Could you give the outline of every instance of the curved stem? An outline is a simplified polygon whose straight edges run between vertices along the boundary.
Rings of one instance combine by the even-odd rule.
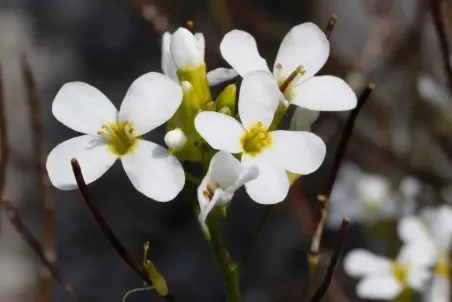
[[[210,233],[211,243],[214,249],[215,255],[221,267],[223,272],[226,285],[226,289],[227,299],[228,302],[240,302],[241,300],[239,282],[239,270],[237,265],[233,263],[226,248],[224,244],[219,225],[219,220],[213,219],[208,219],[207,224]]]
[[[186,171],[185,172],[185,176],[187,181],[191,182],[193,184],[198,186],[201,182],[200,178],[199,178],[192,174]]]

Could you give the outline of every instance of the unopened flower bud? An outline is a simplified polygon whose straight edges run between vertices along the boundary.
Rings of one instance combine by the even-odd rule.
[[[176,128],[176,129],[170,131],[165,135],[164,140],[167,146],[173,151],[178,151],[183,149],[187,141],[187,138],[185,134],[180,128]]]
[[[174,63],[178,69],[195,68],[199,66],[204,63],[204,57],[203,52],[197,42],[196,38],[190,31],[185,28],[179,28],[172,36],[170,47],[171,52]]]
[[[217,98],[215,102],[217,106],[217,108],[221,108],[226,107],[230,109],[231,114],[228,115],[232,115],[235,111],[236,105],[236,96],[237,88],[235,84],[231,84],[222,90],[222,91]]]

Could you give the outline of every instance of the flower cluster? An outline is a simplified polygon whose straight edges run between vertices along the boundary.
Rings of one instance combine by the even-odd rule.
[[[75,157],[82,167],[85,179],[88,184],[98,179],[119,159],[134,187],[149,198],[162,202],[174,199],[185,185],[185,174],[180,161],[200,162],[206,172],[198,187],[199,219],[204,222],[213,208],[228,205],[237,189],[244,185],[250,198],[260,204],[274,204],[283,201],[288,193],[291,182],[288,174],[305,175],[316,171],[325,159],[326,147],[322,139],[308,130],[320,111],[340,111],[355,108],[357,101],[355,94],[342,79],[332,76],[315,76],[325,63],[329,55],[329,43],[324,33],[311,22],[293,27],[283,39],[272,72],[258,52],[254,38],[244,31],[234,30],[225,35],[220,46],[221,53],[232,68],[219,68],[208,72],[204,56],[205,42],[203,34],[180,28],[173,33],[164,33],[162,43],[162,74],[154,72],[147,73],[134,81],[127,92],[119,111],[101,92],[86,83],[76,82],[65,84],[56,95],[52,109],[54,116],[62,123],[83,135],[68,140],[55,147],[48,156],[47,169],[52,185],[63,190],[74,190],[77,186],[69,161]],[[143,139],[141,136],[165,123],[168,125],[165,140],[169,150]],[[279,124],[290,103],[299,107],[294,130],[279,130]],[[212,98],[210,87],[239,76],[243,78],[238,96],[236,84],[226,86],[216,99]]]

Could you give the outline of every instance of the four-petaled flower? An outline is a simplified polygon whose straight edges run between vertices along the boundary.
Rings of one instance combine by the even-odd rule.
[[[168,32],[164,33],[162,41],[162,57],[161,66],[164,74],[170,77],[178,83],[177,69],[190,68],[195,68],[204,63],[205,49],[205,41],[203,33],[195,33],[194,35],[187,29],[181,27],[172,34]],[[210,86],[215,85],[230,80],[238,75],[234,69],[224,68],[217,68],[207,73],[207,79]]]
[[[182,100],[182,91],[180,86],[169,78],[161,74],[152,72],[144,75],[135,80],[130,87],[124,99],[119,112],[106,96],[94,87],[82,82],[74,82],[66,84],[60,89],[53,102],[52,111],[57,120],[75,131],[86,134],[68,140],[55,147],[48,156],[46,165],[50,180],[55,187],[64,190],[69,190],[78,188],[71,167],[70,160],[75,157],[80,163],[87,184],[96,180],[106,172],[115,162],[119,158],[129,178],[136,189],[148,197],[158,201],[168,201],[173,199],[183,188],[185,181],[185,174],[179,161],[164,148],[154,143],[141,139],[140,136],[158,127],[170,119],[178,108]]]
[[[198,132],[213,149],[226,151],[230,153],[241,153],[241,162],[245,165],[256,164],[260,170],[258,178],[245,184],[246,191],[254,201],[264,204],[272,204],[280,202],[286,197],[290,186],[286,171],[305,175],[316,171],[324,160],[326,147],[321,138],[310,132],[294,131],[268,131],[278,105],[280,93],[273,88],[278,86],[273,76],[265,71],[255,71],[246,75],[242,82],[239,96],[238,111],[242,124],[232,117],[216,112],[200,112],[195,119],[195,126]]]
[[[322,111],[338,111],[354,109],[357,103],[356,96],[348,84],[340,78],[328,75],[320,76],[314,76],[323,66],[327,61],[330,51],[329,41],[322,30],[312,23],[303,23],[292,28],[283,39],[273,66],[273,73],[281,90],[284,94],[286,102],[311,110]],[[249,33],[239,30],[233,30],[225,35],[220,45],[220,49],[223,57],[242,77],[252,71],[259,70],[269,70],[266,60],[261,57],[258,51],[255,40]]]
[[[258,168],[254,165],[245,166],[241,163],[229,153],[224,151],[219,151],[212,157],[209,168],[198,189],[198,200],[200,208],[199,221],[204,223],[211,210],[216,206],[222,206],[227,204],[231,201],[235,191],[248,182],[257,178],[259,174]]]

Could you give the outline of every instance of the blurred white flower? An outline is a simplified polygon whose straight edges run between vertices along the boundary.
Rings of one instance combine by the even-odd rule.
[[[227,204],[231,201],[236,190],[248,182],[257,178],[259,174],[257,166],[253,165],[245,166],[233,156],[229,153],[224,151],[219,151],[212,157],[209,168],[198,189],[198,200],[200,208],[199,221],[204,223],[211,210],[216,206],[222,206]]]
[[[411,288],[418,291],[422,291],[425,287],[431,274],[429,267],[432,263],[433,259],[431,254],[421,245],[415,244],[407,244],[400,249],[397,259],[393,260],[380,256],[374,254],[366,250],[360,249],[354,250],[347,254],[344,260],[344,268],[347,274],[361,279],[357,286],[356,291],[358,297],[365,299],[393,300],[406,288]]]
[[[48,156],[46,166],[50,180],[55,187],[64,190],[71,190],[77,188],[70,161],[73,157],[79,161],[87,184],[92,183],[105,173],[119,157],[129,178],[136,189],[148,197],[158,201],[170,201],[182,190],[185,180],[183,168],[177,159],[163,147],[151,142],[142,140],[140,136],[158,127],[171,118],[178,108],[182,100],[182,92],[180,86],[170,79],[162,74],[152,72],[144,75],[135,80],[130,87],[124,99],[119,112],[106,96],[95,88],[85,83],[75,82],[65,84],[60,90],[53,101],[52,111],[57,120],[74,130],[86,134],[68,140],[55,147]]]
[[[195,126],[198,132],[212,148],[233,153],[242,153],[241,162],[245,165],[256,164],[259,169],[259,178],[245,184],[247,192],[254,201],[264,204],[273,204],[283,201],[287,195],[290,186],[286,171],[303,175],[311,173],[317,170],[323,161],[326,153],[326,147],[321,138],[310,132],[296,131],[268,131],[279,103],[280,92],[275,88],[277,84],[273,76],[265,71],[255,71],[246,75],[242,82],[239,96],[238,111],[242,124],[230,116],[215,112],[200,112],[195,119]]]
[[[303,108],[319,111],[339,111],[353,109],[358,102],[355,94],[347,83],[338,77],[326,75],[322,76],[314,76],[323,66],[327,60],[330,52],[330,45],[323,31],[316,25],[312,23],[303,23],[292,28],[283,39],[273,66],[273,73],[280,87],[285,86],[284,92],[285,104],[291,103]],[[267,64],[266,60],[261,57],[258,51],[255,39],[249,33],[239,30],[233,30],[225,35],[220,45],[220,50],[224,59],[243,77],[251,71],[260,70],[270,71]]]
[[[364,222],[370,224],[374,223],[380,219],[389,219],[398,216],[398,209],[395,198],[391,197],[391,185],[388,179],[380,175],[376,175],[364,173],[356,164],[344,163],[341,168],[330,199],[327,218],[327,224],[331,227],[335,228],[339,226],[343,217],[349,217],[352,222]]]
[[[188,30],[184,28],[180,28],[173,34],[166,32],[164,33],[162,41],[162,62],[161,62],[163,73],[178,82],[177,69],[195,67],[205,63],[204,61],[205,51],[205,39],[203,33],[195,33],[194,35]],[[234,69],[224,68],[218,68],[207,73],[207,78],[210,86],[230,80],[238,75]]]

